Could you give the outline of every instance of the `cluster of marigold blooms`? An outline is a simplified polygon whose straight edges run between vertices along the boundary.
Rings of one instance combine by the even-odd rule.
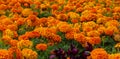
[[[62,40],[61,36],[57,34],[57,32],[61,32],[65,34],[65,38],[68,40],[74,40],[80,43],[84,48],[87,42],[88,42],[94,46],[96,44],[100,44],[101,42],[101,38],[100,36],[104,34],[110,36],[114,36],[114,40],[119,43],[120,39],[120,21],[119,23],[120,15],[120,7],[117,3],[116,5],[112,0],[98,0],[96,3],[96,0],[52,0],[0,0],[0,31],[2,31],[2,37],[0,40],[2,40],[5,44],[10,45],[10,49],[9,47],[8,50],[4,49],[0,49],[0,59],[13,59],[14,53],[16,54],[16,59],[37,59],[38,54],[37,53],[36,51],[32,50],[33,44],[33,42],[29,39],[34,38],[45,37],[48,42],[48,44],[42,43],[40,43],[35,46],[37,50],[44,51],[46,50],[48,46],[56,44],[59,44]],[[100,48],[96,49],[94,49],[91,53],[91,54],[90,58],[95,59],[118,59],[120,58],[120,54],[119,53],[113,54],[108,54],[104,49]],[[35,5],[35,9],[39,9],[42,13],[43,12],[49,8],[51,8],[51,11],[52,15],[47,17],[41,17],[43,18],[36,17],[40,14],[39,13],[32,10],[30,6],[32,5]],[[17,32],[17,31],[21,25],[26,25],[29,27],[35,27],[34,30],[26,32],[25,34],[19,35]],[[5,15],[8,10],[11,13],[7,16]],[[120,46],[119,44],[115,47],[119,47]],[[109,14],[107,15],[109,16],[105,16],[104,14]],[[109,8],[112,6],[114,8]],[[70,21],[72,23],[67,23]],[[113,16],[110,16],[108,15],[112,15]]]

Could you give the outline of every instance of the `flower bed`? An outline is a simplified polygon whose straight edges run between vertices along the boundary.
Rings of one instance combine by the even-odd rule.
[[[0,59],[120,59],[120,1],[118,0],[0,0]]]

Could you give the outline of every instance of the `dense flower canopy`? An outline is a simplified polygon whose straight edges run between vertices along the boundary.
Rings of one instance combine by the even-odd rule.
[[[120,53],[119,55],[120,49],[120,0],[0,0],[0,59],[120,59]]]

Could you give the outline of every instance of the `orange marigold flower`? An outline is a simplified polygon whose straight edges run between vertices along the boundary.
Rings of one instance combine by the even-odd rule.
[[[120,41],[120,34],[115,34],[114,37],[115,42],[116,41]]]
[[[49,39],[55,43],[57,43],[61,42],[61,36],[54,34],[50,36],[52,37]]]
[[[16,39],[12,40],[11,39],[10,44],[12,46],[17,46],[18,40],[14,40]]]
[[[36,47],[36,49],[43,51],[45,51],[47,48],[47,44],[44,44],[40,43],[42,44],[37,44]]]
[[[24,34],[30,38],[40,37],[40,33],[36,31],[30,31],[32,32],[27,32]]]
[[[76,9],[76,12],[82,12],[84,10],[82,9],[84,8],[80,7]]]
[[[108,53],[103,49],[101,48],[98,48],[94,49],[91,53],[91,55],[92,59],[108,59]]]
[[[8,24],[7,28],[13,31],[16,31],[18,29],[17,25],[13,24],[9,25]]]
[[[58,19],[62,21],[67,21],[68,20],[68,16],[65,14],[59,14],[58,16],[57,14],[57,19]]]
[[[100,26],[97,30],[100,34],[103,34],[105,30],[105,27],[104,26]]]
[[[86,37],[86,39],[89,43],[94,45],[95,44],[100,44],[101,42],[101,38],[99,37]]]
[[[13,24],[13,21],[12,20],[8,18],[4,18],[3,20],[2,18],[2,24],[7,25]]]
[[[21,49],[26,48],[31,48],[33,46],[33,42],[29,40],[22,40],[17,43],[17,47]]]
[[[28,36],[24,35],[22,35],[18,37],[18,40],[29,40]]]
[[[9,44],[12,39],[10,36],[5,35],[5,36],[2,37],[2,40],[6,43],[4,44]]]
[[[16,21],[17,25],[23,25],[25,21],[24,22],[24,18],[20,18]]]
[[[0,30],[3,31],[7,28],[3,25],[1,24],[0,24]]]
[[[10,54],[10,56],[12,59],[16,58],[14,59],[22,59],[22,53],[20,49],[16,47],[10,47],[8,50]],[[14,57],[14,53],[16,56],[17,57]]]
[[[86,43],[86,39],[84,34],[79,33],[75,33],[77,34],[74,34],[74,39],[80,43]]]
[[[22,15],[25,17],[26,17],[31,14],[32,14],[32,10],[28,8],[26,8],[22,11]]]
[[[111,26],[107,27],[105,30],[105,34],[110,36],[113,35],[114,31],[113,27]]]
[[[7,5],[3,4],[0,5],[0,10],[6,10],[7,9]]]
[[[120,53],[115,53],[117,54],[110,54],[108,59],[120,59]]]
[[[72,19],[71,21],[74,25],[74,23],[78,23],[78,19]]]
[[[107,26],[114,26],[118,27],[119,26],[119,22],[116,20],[111,20],[107,22],[106,21],[105,26],[109,27]]]
[[[77,17],[77,20],[80,16],[80,15],[74,12],[69,12],[68,15],[71,19],[76,19]]]
[[[68,32],[71,28],[69,24],[62,22],[64,23],[59,23],[58,25],[58,29],[62,32]]]
[[[51,4],[51,8],[54,10],[58,10],[59,6],[57,4],[53,4],[52,6]]]
[[[100,33],[98,31],[94,30],[92,31],[87,32],[87,36],[93,37],[100,36]]]
[[[11,29],[5,29],[7,30],[3,31],[3,35],[7,35],[8,36],[13,37],[14,35],[13,31],[9,30]]]
[[[11,59],[10,56],[10,55],[8,51],[4,49],[0,49],[0,59]]]
[[[120,12],[120,7],[116,7],[112,10],[115,12]]]
[[[74,39],[74,32],[69,32],[65,34],[65,38],[68,39]]]
[[[38,55],[37,52],[30,49],[25,48],[25,49],[22,50],[22,53],[23,59],[37,59]]]

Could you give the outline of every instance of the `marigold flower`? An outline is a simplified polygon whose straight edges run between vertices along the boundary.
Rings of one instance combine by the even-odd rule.
[[[1,24],[0,24],[0,30],[3,31],[7,28],[3,25]]]
[[[17,46],[18,40],[13,39],[15,40],[10,40],[10,45],[13,46]]]
[[[116,41],[120,41],[120,34],[115,34],[114,37],[115,42]]]
[[[25,21],[24,18],[20,18],[16,21],[17,25],[23,25]]]
[[[16,47],[10,47],[8,50],[10,54],[10,56],[12,59],[16,58],[14,59],[22,59],[22,53],[20,49]],[[15,58],[14,56],[15,54]]]
[[[65,14],[59,14],[58,16],[57,14],[57,19],[58,19],[62,21],[67,21],[68,20],[68,16]]]
[[[120,7],[116,7],[112,10],[115,12],[120,12]]]
[[[22,55],[23,55],[22,59],[37,59],[38,56],[37,52],[34,51],[30,49],[25,48],[25,49],[22,50]]]
[[[18,37],[18,40],[29,40],[28,36],[24,35],[22,35]]]
[[[120,59],[120,53],[115,53],[117,54],[110,54],[108,59]]]
[[[40,33],[36,31],[30,31],[32,32],[27,32],[24,34],[30,38],[40,37]]]
[[[78,23],[78,19],[72,19],[71,21],[73,24]]]
[[[118,27],[119,26],[119,22],[116,20],[111,20],[107,22],[106,21],[105,26],[114,26]]]
[[[107,35],[111,35],[109,36],[113,35],[114,31],[113,27],[111,26],[107,27],[105,30],[105,34]]]
[[[94,31],[87,32],[87,36],[93,37],[100,36],[100,33],[98,31],[94,30]]]
[[[22,40],[17,43],[17,47],[21,49],[26,48],[31,48],[33,46],[33,42],[32,42],[28,40]]]
[[[52,6],[51,4],[51,8],[54,10],[58,10],[59,6],[57,4],[53,4]]]
[[[47,44],[44,44],[40,43],[42,44],[37,44],[36,47],[37,50],[45,51],[47,48]]]
[[[101,48],[98,48],[94,49],[91,53],[91,55],[92,59],[108,59],[108,53],[103,49]]]
[[[58,29],[62,32],[68,32],[70,29],[71,28],[69,24],[62,22],[64,23],[59,23],[58,25]]]
[[[65,34],[65,38],[68,39],[74,39],[74,32],[69,32]]]
[[[14,37],[14,35],[13,31],[9,30],[11,29],[6,29],[3,33],[4,37],[6,35],[10,37]]]
[[[9,25],[8,24],[7,28],[13,31],[16,31],[18,29],[17,25],[13,24]]]
[[[80,33],[76,33],[78,34],[74,34],[74,39],[80,43],[85,43],[86,42],[85,35]]]
[[[12,39],[10,36],[5,35],[5,36],[2,37],[2,40],[6,43],[4,44],[9,44]]]
[[[89,43],[94,45],[95,44],[100,44],[101,42],[101,38],[99,37],[86,37],[86,39]]]
[[[69,12],[68,15],[71,19],[76,19],[77,18],[78,19],[79,18],[79,14],[78,14],[74,12]]]
[[[100,26],[97,30],[100,34],[103,34],[105,30],[105,27],[104,26]]]
[[[5,18],[2,20],[2,24],[7,25],[13,24],[13,21],[9,18]]]
[[[55,42],[53,43],[57,43],[61,42],[61,36],[54,34],[52,35],[51,36],[50,41]]]
[[[32,10],[28,8],[26,8],[22,11],[22,15],[25,17],[31,14],[32,14]]]
[[[0,49],[0,59],[11,59],[10,56],[10,55],[8,51],[4,49]]]

